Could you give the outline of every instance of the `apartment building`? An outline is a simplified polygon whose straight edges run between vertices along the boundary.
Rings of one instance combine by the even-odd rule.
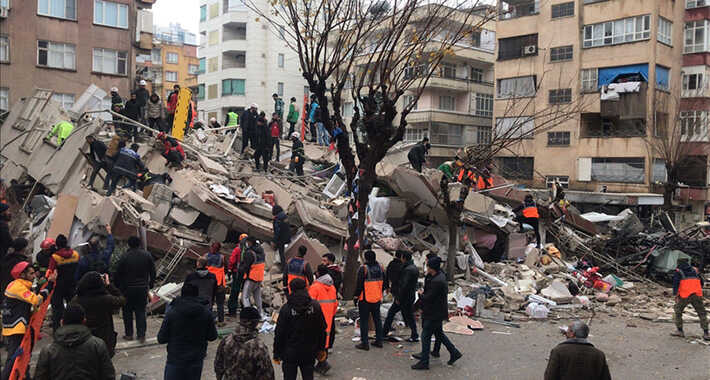
[[[272,27],[265,19],[261,19],[240,0],[200,0],[200,44],[198,49],[199,65],[198,86],[198,114],[201,119],[215,118],[223,121],[230,108],[243,109],[252,103],[257,103],[261,109],[268,113],[273,112],[274,106],[272,94],[278,93],[288,105],[288,99],[295,96],[301,103],[307,85],[301,74],[297,55],[286,44],[284,40],[286,36],[283,29]],[[264,0],[255,2],[266,10],[269,3]]]
[[[602,0],[548,1],[504,0],[499,2],[499,19],[497,25],[496,91],[494,103],[495,136],[503,135],[513,126],[520,126],[517,143],[508,151],[501,152],[496,163],[498,171],[506,177],[537,188],[544,188],[557,180],[570,189],[568,197],[575,201],[595,203],[593,192],[626,193],[612,201],[628,204],[658,204],[659,196],[651,194],[655,184],[666,179],[664,160],[651,154],[646,140],[663,136],[669,122],[677,115],[681,81],[684,2],[657,0]],[[554,110],[570,111],[570,117],[559,123],[547,123],[541,114]],[[599,202],[608,202],[608,195]]]
[[[149,10],[156,0],[0,0],[0,110],[8,110],[11,105],[21,98],[31,96],[35,88],[46,88],[55,90],[52,98],[68,109],[85,89],[92,83],[106,91],[115,86],[122,95],[127,95],[135,76],[135,51],[139,49],[142,37],[141,26],[144,22],[153,22]]]

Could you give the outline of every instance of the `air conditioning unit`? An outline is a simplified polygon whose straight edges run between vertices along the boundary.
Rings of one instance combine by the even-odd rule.
[[[537,47],[538,46],[534,45],[523,46],[523,55],[533,55],[537,54]]]
[[[4,7],[0,7],[0,18],[6,18],[8,17],[9,9],[10,8]]]

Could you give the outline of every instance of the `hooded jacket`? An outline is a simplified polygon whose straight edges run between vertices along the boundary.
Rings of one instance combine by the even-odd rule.
[[[273,224],[274,236],[274,242],[277,246],[286,244],[290,243],[291,239],[291,230],[290,225],[288,221],[288,217],[280,206],[275,206],[274,209],[277,210],[276,208],[281,209],[274,218]]]
[[[328,266],[328,270],[329,274],[333,281],[333,284],[338,292],[340,291],[342,283],[342,271],[340,267],[336,264],[335,264]]]
[[[261,117],[259,117],[256,124],[254,133],[252,134],[254,145],[254,149],[259,150],[266,150],[270,147],[271,139],[271,135],[270,130],[265,119]]]
[[[274,344],[273,343],[274,358],[289,362],[307,362],[312,363],[315,359],[317,352],[325,349],[326,330],[326,322],[320,306],[317,301],[312,300],[305,290],[299,290],[291,293],[288,297],[288,301],[280,310],[275,331]]]
[[[205,300],[210,304],[214,303],[217,291],[218,282],[215,275],[205,268],[201,268],[190,274],[185,278],[185,283],[192,283],[197,287],[199,296]]]
[[[239,272],[241,278],[244,274],[248,274],[251,268],[251,266],[256,260],[256,255],[264,256],[263,248],[259,245],[255,245],[247,248],[245,254],[241,255],[241,259],[239,263]]]
[[[88,327],[81,325],[66,325],[58,328],[54,336],[54,341],[48,346],[42,349],[39,357],[34,378],[36,380],[115,380],[115,370],[105,344],[102,340],[92,335]]]
[[[544,380],[611,380],[611,377],[604,353],[596,348],[584,339],[569,339],[554,348],[551,352],[546,370],[544,376]]]
[[[88,272],[78,283],[76,296],[72,299],[72,303],[82,306],[86,313],[86,326],[90,329],[92,334],[104,341],[109,352],[110,357],[114,357],[116,342],[116,333],[114,329],[113,316],[113,312],[122,306],[126,304],[126,300],[120,292],[113,284],[105,285],[99,273],[97,272]]]
[[[13,252],[4,256],[0,261],[0,292],[4,292],[9,284],[14,280],[11,273],[13,267],[18,263],[24,261],[32,261],[25,254],[18,252]]]
[[[164,108],[161,100],[159,96],[156,102],[154,102],[149,98],[146,104],[146,117],[155,119],[164,117]]]
[[[259,320],[240,320],[236,326],[235,331],[220,342],[216,354],[214,365],[217,380],[249,379],[254,380],[274,380],[275,376],[268,349],[258,336],[257,324]]]
[[[120,150],[115,162],[113,169],[118,171],[122,174],[126,174],[135,176],[139,170],[144,169],[144,165],[138,153],[128,148],[125,147]]]
[[[204,360],[206,353],[208,341],[214,341],[218,337],[213,315],[207,307],[207,301],[199,297],[178,297],[171,304],[170,310],[166,314],[157,337],[158,343],[163,344],[167,343],[167,363],[181,366],[186,364]]]
[[[242,132],[248,135],[253,135],[256,130],[258,116],[260,116],[255,112],[251,112],[251,109],[246,109],[242,114],[239,119],[240,125]]]
[[[78,267],[78,263],[80,258],[78,253],[70,248],[66,247],[57,251],[51,256],[49,264],[49,270],[57,270],[57,278],[56,285],[57,289],[69,289],[73,290],[76,286],[76,272]]]
[[[150,96],[149,92],[146,88],[142,87],[138,87],[135,91],[136,95],[136,99],[137,103],[141,108],[145,106],[148,101]]]

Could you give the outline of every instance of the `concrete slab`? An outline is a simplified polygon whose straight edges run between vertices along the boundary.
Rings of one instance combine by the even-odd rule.
[[[296,255],[300,246],[305,246],[307,249],[306,260],[314,271],[321,262],[322,260],[322,255],[329,252],[328,248],[319,241],[308,237],[302,230],[291,242],[288,246],[285,252],[285,256],[287,260]]]
[[[173,196],[173,190],[165,184],[154,184],[148,200],[156,206],[148,210],[151,215],[151,219],[159,223],[164,224],[171,208],[171,203]]]
[[[199,216],[200,212],[190,207],[173,207],[170,211],[169,216],[175,221],[181,224],[188,226],[194,223]]]
[[[215,220],[214,220],[208,225],[207,234],[211,241],[222,242],[225,240],[228,232],[228,228],[225,224]]]
[[[337,239],[347,236],[347,225],[333,214],[330,210],[320,207],[316,204],[302,199],[295,202],[295,208],[297,213],[305,228],[314,230],[319,233],[327,235]]]
[[[68,237],[73,222],[79,199],[77,197],[67,194],[60,194],[58,197],[57,204],[54,211],[51,225],[47,234],[47,237],[55,239],[58,235],[62,234]]]
[[[254,177],[245,178],[245,182],[249,184],[259,196],[267,191],[273,191],[274,193],[276,204],[280,205],[284,210],[288,210],[293,201],[293,196],[289,190],[273,181],[267,178],[259,176],[252,176]]]
[[[220,175],[228,176],[229,173],[226,168],[217,162],[201,154],[197,154],[197,157],[200,164],[207,172]]]

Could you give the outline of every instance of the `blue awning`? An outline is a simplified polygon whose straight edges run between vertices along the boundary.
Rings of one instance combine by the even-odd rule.
[[[631,74],[640,74],[648,82],[648,64],[637,64],[635,65],[619,66],[615,67],[601,68],[598,69],[598,87],[609,84],[614,82],[614,79],[620,75]]]
[[[658,88],[667,89],[669,89],[669,69],[662,66],[656,65],[656,83]]]

